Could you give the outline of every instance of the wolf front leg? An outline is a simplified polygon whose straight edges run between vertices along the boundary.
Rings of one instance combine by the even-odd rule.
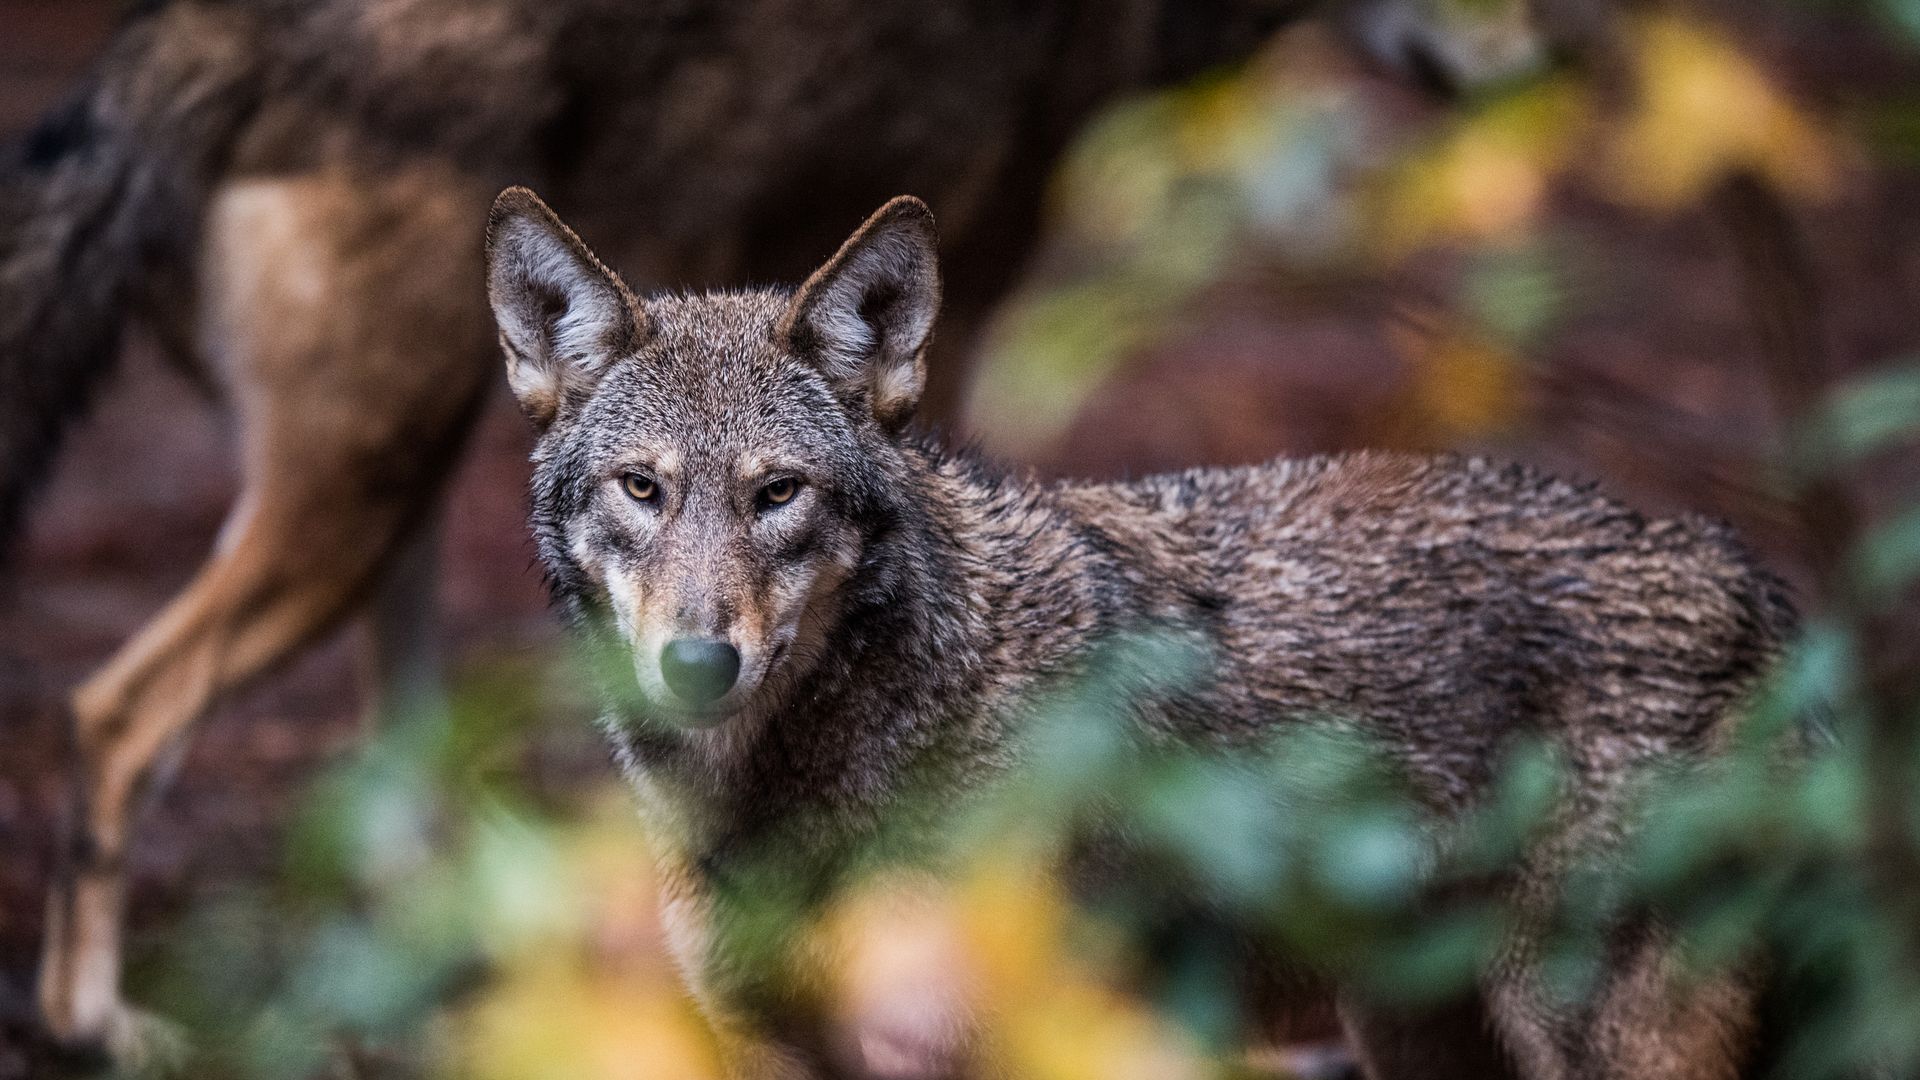
[[[684,859],[667,858],[660,866],[662,878],[658,901],[665,946],[681,976],[685,988],[711,1026],[719,1046],[724,1074],[730,1080],[817,1080],[821,1072],[809,1062],[809,1056],[768,1036],[743,1010],[738,1009],[715,975],[713,922],[714,906],[711,892]]]
[[[1566,1002],[1529,960],[1511,966],[1496,975],[1488,995],[1494,1023],[1527,1076],[1550,1080],[1733,1080],[1752,1075],[1760,1032],[1758,970],[1689,971],[1671,934],[1648,919],[1637,919],[1614,929],[1605,951],[1606,965],[1583,1002]]]
[[[922,874],[884,874],[838,896],[827,911],[796,912],[778,944],[769,947],[765,918],[744,917],[741,941],[714,927],[729,922],[725,904],[684,861],[668,860],[662,868],[661,916],[667,946],[689,990],[719,1037],[729,1076],[735,1080],[945,1080],[1001,1074],[976,1055],[980,1005],[974,958],[968,955],[949,889]]]

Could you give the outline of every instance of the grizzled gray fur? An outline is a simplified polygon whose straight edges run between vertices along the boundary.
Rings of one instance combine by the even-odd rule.
[[[1780,588],[1724,528],[1697,520],[1651,521],[1588,488],[1485,460],[1372,453],[1187,472],[1120,483],[1039,483],[932,444],[908,426],[940,293],[930,213],[912,198],[889,202],[801,287],[637,299],[531,192],[514,188],[496,202],[489,231],[489,289],[515,390],[541,433],[534,459],[532,524],[558,600],[579,630],[634,671],[607,728],[671,854],[667,905],[695,989],[715,1015],[757,1045],[739,1058],[743,1075],[861,1074],[863,1064],[816,1042],[705,924],[723,916],[729,874],[746,853],[780,851],[795,874],[830,880],[837,862],[914,790],[964,797],[1009,765],[1025,706],[1084,667],[1096,647],[1130,630],[1175,630],[1202,644],[1207,670],[1187,690],[1134,703],[1135,722],[1158,739],[1230,751],[1309,714],[1351,717],[1385,746],[1436,820],[1473,803],[1510,740],[1527,733],[1557,740],[1570,763],[1569,828],[1513,886],[1516,900],[1536,896],[1573,851],[1618,841],[1621,780],[1646,763],[1711,755],[1793,622]],[[1372,1077],[1478,1077],[1512,1069],[1543,1079],[1737,1077],[1753,1066],[1760,978],[1750,971],[1680,982],[1659,926],[1622,926],[1594,1001],[1572,1010],[1538,990],[1524,936],[1487,982],[1471,1019],[1438,1024],[1343,999],[1344,1020]],[[947,1049],[924,1073],[942,1076],[966,1056]]]

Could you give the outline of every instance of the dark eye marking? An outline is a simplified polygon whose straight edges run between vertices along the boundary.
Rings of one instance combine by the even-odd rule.
[[[625,529],[615,528],[603,528],[596,534],[596,541],[620,556],[633,558],[638,552],[639,548],[632,534]]]
[[[774,558],[784,564],[794,564],[808,561],[822,549],[822,537],[816,529],[808,529],[799,535],[788,538],[774,554]]]

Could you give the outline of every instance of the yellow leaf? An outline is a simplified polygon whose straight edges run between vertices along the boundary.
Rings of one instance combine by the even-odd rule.
[[[544,961],[524,963],[506,972],[461,1019],[462,1075],[491,1080],[716,1080],[721,1076],[717,1049],[703,1022],[672,984],[627,973],[596,971],[578,965],[574,955],[558,954]]]
[[[1385,174],[1377,227],[1378,249],[1391,260],[1437,242],[1499,239],[1516,234],[1537,218],[1554,176],[1562,169],[1587,119],[1587,99],[1579,85],[1555,79],[1521,91],[1460,121],[1438,140]]]
[[[973,950],[983,982],[997,998],[1008,999],[1032,992],[1057,976],[1056,963],[1067,918],[1067,906],[1054,879],[1036,864],[1003,858],[991,861],[971,875],[960,890],[965,933]]]
[[[1004,1018],[996,1044],[1008,1074],[1034,1080],[1183,1080],[1205,1076],[1211,1071],[1179,1032],[1141,1006],[1120,996],[1113,989],[1062,971],[1047,991]]]
[[[1637,22],[1628,38],[1636,67],[1634,104],[1622,121],[1601,164],[1601,184],[1618,201],[1662,210],[1689,202],[1733,172],[1752,169],[1792,196],[1824,198],[1837,186],[1839,156],[1833,143],[1781,92],[1754,61],[1708,27],[1675,15],[1659,15]]]

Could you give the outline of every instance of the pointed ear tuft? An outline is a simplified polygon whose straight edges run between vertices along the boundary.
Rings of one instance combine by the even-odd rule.
[[[514,394],[533,423],[544,431],[569,396],[589,390],[611,363],[636,348],[645,338],[645,320],[639,305],[627,288],[531,190],[513,186],[497,196],[489,216],[486,240],[487,287]]]
[[[848,404],[865,409],[888,431],[898,431],[911,417],[925,384],[925,356],[941,297],[933,216],[921,200],[904,196],[889,201],[850,237],[835,256],[808,278],[793,297],[777,329],[796,353],[814,362]]]

